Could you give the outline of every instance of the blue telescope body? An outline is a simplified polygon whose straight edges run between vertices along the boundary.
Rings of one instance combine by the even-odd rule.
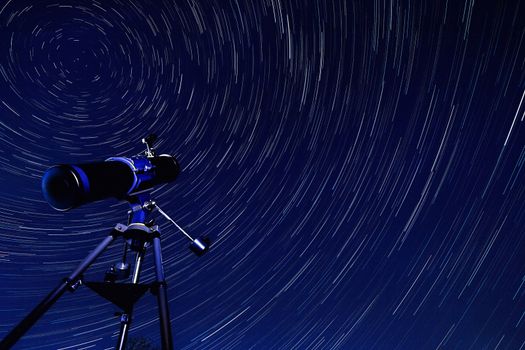
[[[134,194],[151,188],[157,185],[174,181],[180,172],[180,168],[176,158],[170,155],[158,155],[160,156],[114,157],[103,161],[71,165],[60,165],[54,166],[47,170],[42,179],[42,191],[47,202],[54,208],[61,211],[66,211],[90,202],[112,197],[119,199],[125,199]]]

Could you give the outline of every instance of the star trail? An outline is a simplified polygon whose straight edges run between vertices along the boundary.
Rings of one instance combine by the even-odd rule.
[[[158,205],[191,235],[208,234],[215,238],[210,252],[199,259],[188,251],[186,238],[161,215],[155,216],[161,230],[173,336],[176,349],[525,349],[525,1],[497,1],[340,1],[258,0],[254,1],[140,0],[2,0],[0,7],[0,333],[1,339],[119,223],[126,223],[128,203],[108,199],[65,212],[54,211],[44,200],[40,187],[42,174],[53,165],[103,160],[113,156],[132,156],[144,151],[140,139],[153,132],[159,136],[158,151],[175,155],[183,168],[176,182],[155,188],[152,195]],[[119,330],[118,309],[83,286],[73,293],[66,293],[16,345],[17,349],[104,349],[115,347]],[[129,338],[145,338],[160,348],[156,299],[148,293],[137,304]],[[108,268],[120,259],[122,245],[118,241],[90,267],[83,279],[99,282]],[[154,263],[149,249],[142,276],[146,282],[154,279]]]

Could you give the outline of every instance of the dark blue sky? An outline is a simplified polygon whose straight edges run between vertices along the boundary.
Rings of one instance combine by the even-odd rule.
[[[1,1],[0,6],[0,270],[0,337],[4,335],[92,250],[116,223],[126,223],[127,204],[108,199],[64,213],[49,208],[40,191],[41,176],[48,167],[60,163],[78,163],[141,153],[140,139],[153,131],[159,135],[159,151],[177,156],[183,169],[177,181],[157,189],[153,195],[161,207],[193,235],[210,234],[216,237],[211,253],[199,259],[188,251],[186,239],[160,217],[175,347],[183,349],[525,349],[525,122],[525,3],[521,1],[199,1]],[[24,349],[102,349],[114,346],[118,323],[114,307],[85,288],[64,296],[14,348]],[[159,343],[156,299],[147,294],[137,305],[131,337],[145,336]],[[85,280],[99,280],[120,255],[121,243],[110,248],[90,269]],[[144,280],[152,280],[152,262],[148,256]]]

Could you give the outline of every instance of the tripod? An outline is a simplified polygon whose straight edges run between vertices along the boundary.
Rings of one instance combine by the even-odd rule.
[[[149,289],[157,298],[162,350],[168,350],[173,348],[167,293],[167,286],[164,274],[159,229],[149,217],[152,211],[156,209],[173,223],[192,241],[190,248],[199,257],[209,250],[209,242],[208,238],[198,239],[193,239],[168,216],[149,198],[149,194],[142,193],[128,198],[131,208],[129,215],[128,225],[117,224],[95,249],[81,262],[77,268],[52,291],[0,342],[0,349],[8,349],[14,345],[63,294],[68,290],[72,292],[84,284],[103,297],[120,307],[124,311],[120,314],[120,332],[116,348],[120,350],[125,348],[134,305]],[[125,244],[123,261],[110,269],[106,274],[104,282],[83,282],[83,274],[114,240],[120,237],[124,238]],[[139,284],[140,273],[147,246],[153,246],[155,266],[155,282],[151,284]],[[129,275],[129,265],[126,261],[126,254],[129,248],[137,254],[131,283],[116,283],[117,280],[127,279]]]

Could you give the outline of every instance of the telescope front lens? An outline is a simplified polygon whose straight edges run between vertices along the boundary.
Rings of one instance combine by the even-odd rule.
[[[70,209],[80,204],[82,200],[83,190],[76,175],[70,167],[66,166],[56,166],[49,169],[44,175],[42,181],[42,188],[43,194],[47,202],[55,209],[65,211]]]

